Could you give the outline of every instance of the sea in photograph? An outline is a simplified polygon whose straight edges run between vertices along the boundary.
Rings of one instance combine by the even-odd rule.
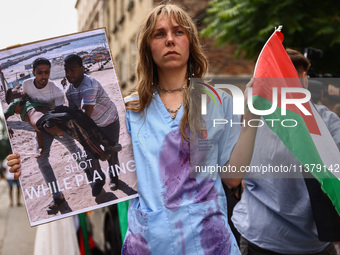
[[[32,64],[35,59],[39,57],[43,57],[49,59],[52,64],[51,74],[50,78],[51,80],[63,78],[64,76],[63,59],[70,54],[89,55],[93,54],[93,50],[103,47],[109,52],[105,33],[101,31],[99,34],[90,34],[86,36],[79,37],[77,34],[53,39],[27,45],[15,49],[0,51],[0,65],[5,78],[8,83],[13,84],[24,77],[26,78],[32,71]]]

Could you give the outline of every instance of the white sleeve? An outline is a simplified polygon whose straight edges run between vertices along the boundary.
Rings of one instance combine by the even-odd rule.
[[[22,88],[23,92],[27,94],[27,93],[28,83],[27,85],[28,81],[26,79],[22,84]]]
[[[53,82],[53,93],[55,105],[56,106],[64,105],[65,103],[65,99],[63,90],[60,88]]]
[[[321,105],[316,105],[316,107],[320,115],[324,121],[337,146],[340,152],[340,119],[335,113],[330,110],[325,106]]]

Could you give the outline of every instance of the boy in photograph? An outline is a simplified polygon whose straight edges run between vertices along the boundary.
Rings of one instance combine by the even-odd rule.
[[[46,132],[55,135],[62,136],[65,132],[80,143],[85,148],[93,153],[95,157],[101,160],[106,160],[110,158],[108,151],[120,149],[115,146],[111,146],[110,142],[102,133],[92,119],[81,110],[73,109],[66,106],[59,106],[50,111],[44,104],[42,104],[33,102],[27,97],[23,99],[15,98],[17,99],[12,100],[4,112],[6,121],[11,116],[15,114],[20,114],[21,120],[29,123],[36,130],[36,138],[39,149],[36,157],[39,157],[41,152],[43,149],[42,132]],[[100,148],[102,144],[104,149]],[[11,92],[9,89],[7,94]]]
[[[26,97],[25,99],[21,99],[17,98],[10,101],[6,103],[10,103],[6,109],[5,108],[4,115],[6,120],[11,116],[15,114],[20,114],[21,120],[27,122],[35,129],[36,133],[36,137],[38,148],[36,157],[39,157],[43,149],[42,135],[36,124],[39,119],[49,110],[44,104],[36,103],[32,102]],[[13,135],[12,128],[8,127],[9,132]],[[11,94],[11,90],[9,89],[6,94],[6,99],[8,94]]]
[[[82,109],[87,115],[91,117],[102,132],[111,142],[111,143],[120,149],[116,151],[110,151],[111,156],[108,160],[110,181],[109,186],[112,191],[118,189],[118,168],[115,166],[119,166],[118,151],[122,148],[118,143],[119,138],[120,126],[118,112],[116,106],[105,91],[100,83],[94,78],[84,74],[84,68],[82,58],[75,54],[71,54],[65,58],[64,63],[66,78],[70,84],[66,91],[66,95],[69,103],[69,107],[73,108]],[[92,195],[97,196],[100,194],[105,183],[105,175],[102,171],[98,159],[94,158],[91,152],[87,152],[92,159],[92,174],[96,170],[102,178],[96,181],[92,189]]]
[[[44,104],[50,109],[54,109],[56,106],[60,106],[65,103],[64,92],[55,83],[49,80],[51,68],[51,64],[49,60],[45,58],[36,58],[33,63],[33,73],[34,77],[25,80],[22,85],[24,96],[28,96],[33,102]],[[49,162],[50,150],[53,140],[56,139],[61,143],[72,153],[81,153],[80,149],[72,138],[66,134],[61,137],[52,135],[46,132],[42,132],[42,146],[43,150],[40,152],[40,156],[37,159],[37,163],[47,185],[49,184],[56,183],[56,178],[52,168]],[[56,214],[65,203],[66,201],[62,192],[58,191],[56,192],[52,192],[53,199],[51,203],[47,206],[46,210],[48,214]]]

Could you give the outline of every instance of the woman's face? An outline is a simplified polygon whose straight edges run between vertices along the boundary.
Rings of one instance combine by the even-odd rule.
[[[189,39],[186,31],[183,27],[179,26],[175,19],[172,16],[170,20],[167,14],[158,16],[156,25],[152,33],[150,43],[150,47],[152,55],[154,61],[157,66],[159,72],[178,69],[187,68],[187,63],[189,56],[190,52],[189,47]]]

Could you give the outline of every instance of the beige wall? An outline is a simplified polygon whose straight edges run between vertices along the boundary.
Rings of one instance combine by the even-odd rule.
[[[105,26],[103,13],[104,9],[103,7],[105,2],[105,0],[77,0],[75,8],[77,9],[78,13],[78,31],[85,31]]]
[[[136,61],[136,48],[135,37],[141,23],[149,11],[153,6],[153,0],[111,0],[113,3],[112,23],[108,32],[108,36],[110,39],[110,47],[115,64],[118,78],[124,95],[127,95],[136,85],[135,73]]]

